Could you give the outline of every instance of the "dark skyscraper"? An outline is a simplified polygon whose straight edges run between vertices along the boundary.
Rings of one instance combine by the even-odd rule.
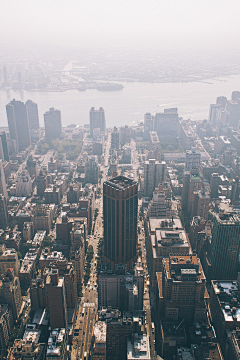
[[[30,100],[27,100],[26,104],[28,115],[29,124],[30,130],[38,130],[39,128],[39,123],[38,108],[37,104]]]
[[[95,128],[99,128],[101,132],[105,132],[106,127],[105,120],[105,113],[103,108],[101,106],[98,111],[97,109],[96,111],[94,107],[92,107],[90,111],[90,136],[93,137],[93,131]]]
[[[103,205],[104,227],[104,262],[109,264],[110,269],[114,270],[116,264],[127,264],[127,269],[132,270],[132,263],[136,262],[137,238],[137,225],[138,203],[138,183],[128,178],[121,176],[119,176],[107,181],[103,183]]]
[[[8,122],[10,137],[11,139],[15,139],[17,142],[19,150],[25,150],[30,144],[30,133],[28,117],[26,105],[23,102],[13,99],[10,103],[6,105],[6,107]]]

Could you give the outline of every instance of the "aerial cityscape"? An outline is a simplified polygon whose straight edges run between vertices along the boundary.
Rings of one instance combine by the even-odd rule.
[[[10,0],[1,2],[0,42],[0,360],[240,360],[240,73],[239,23],[240,1],[206,0],[139,0],[70,0]]]
[[[44,113],[44,128],[39,125],[38,105],[30,99],[25,102],[13,99],[5,105],[8,127],[1,127],[0,140],[0,214],[1,248],[0,261],[1,271],[0,294],[0,350],[2,359],[117,359],[239,359],[240,267],[239,259],[240,243],[240,160],[240,135],[238,127],[240,116],[240,91],[233,91],[229,100],[219,94],[215,104],[209,104],[208,120],[193,121],[179,117],[178,108],[168,108],[154,114],[146,112],[143,119],[136,126],[106,127],[105,108],[89,108],[89,121],[84,125],[62,125],[61,110],[52,107]]]

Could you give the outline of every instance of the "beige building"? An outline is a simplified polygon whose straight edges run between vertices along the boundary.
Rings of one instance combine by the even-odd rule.
[[[93,333],[94,331],[93,342],[94,340],[93,347],[93,352],[91,358],[93,360],[106,360],[106,341],[107,327],[106,322],[102,321],[97,321],[95,324]]]
[[[185,230],[182,225],[180,218],[168,218],[162,219],[150,218],[148,222],[147,247],[149,258],[149,272],[151,280],[152,286],[155,287],[156,283],[156,272],[162,272],[162,263],[163,259],[171,254],[182,255],[188,255],[192,253],[191,246],[189,242],[188,236]]]
[[[163,259],[163,267],[162,272],[157,273],[156,304],[156,312],[158,317],[163,316],[168,319],[177,320],[185,319],[186,322],[197,322],[206,321],[207,315],[206,302],[210,299],[206,287],[206,280],[200,261],[196,255],[171,255]]]
[[[16,320],[19,316],[22,304],[21,288],[20,287],[19,278],[14,275],[14,270],[12,269],[7,269],[6,273],[1,282],[0,283],[0,302],[7,304],[8,304],[12,311],[13,319]]]
[[[18,275],[20,267],[20,263],[18,259],[17,251],[14,249],[6,249],[5,245],[0,245],[0,274],[5,274],[6,270],[9,268],[13,268],[16,275]]]

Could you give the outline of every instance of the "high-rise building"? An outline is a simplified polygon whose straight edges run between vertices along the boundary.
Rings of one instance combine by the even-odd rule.
[[[44,196],[44,192],[46,188],[47,184],[46,177],[46,175],[41,169],[38,175],[35,180],[35,181],[37,188],[37,195],[42,197]]]
[[[165,179],[166,163],[157,161],[155,159],[151,159],[147,161],[145,161],[144,168],[144,196],[152,198],[154,190],[159,184],[164,182]]]
[[[0,227],[1,229],[5,229],[7,227],[8,223],[8,217],[7,204],[6,197],[0,194]]]
[[[30,137],[30,132],[28,116],[27,109],[26,105],[23,102],[13,99],[10,103],[6,105],[7,116],[10,136],[10,138],[16,140],[18,145],[19,150],[24,150],[29,147],[31,142]]]
[[[1,282],[0,287],[0,302],[7,303],[10,307],[12,311],[13,317],[15,321],[19,316],[22,304],[21,288],[20,287],[19,278],[15,276],[13,268],[8,268]]]
[[[85,180],[87,183],[96,184],[98,183],[99,168],[97,163],[95,157],[91,157],[93,158],[89,158],[87,162],[86,160],[85,167]]]
[[[182,208],[188,212],[190,215],[192,212],[194,193],[202,189],[203,181],[201,174],[199,173],[197,169],[192,169],[191,173],[189,172],[184,172],[183,183],[182,204]]]
[[[180,128],[180,126],[178,114],[178,109],[176,108],[172,108],[170,109],[164,109],[164,113],[156,113],[154,120],[154,126],[153,130],[157,131],[158,136],[160,141],[168,141],[172,142],[176,140],[178,136]]]
[[[32,101],[31,100],[27,100],[26,104],[28,116],[30,130],[38,130],[39,128],[39,122],[38,109],[38,105]]]
[[[52,269],[48,276],[46,280],[46,292],[48,301],[48,305],[50,320],[50,325],[52,329],[59,328],[66,328],[67,322],[67,310],[65,290],[64,281],[63,277],[60,278],[58,269]]]
[[[147,131],[151,131],[153,130],[154,122],[154,115],[151,115],[151,113],[148,113],[144,114],[144,130]]]
[[[237,214],[233,214],[230,212],[226,211],[223,213],[214,213],[212,234],[212,238],[208,254],[210,258],[212,271],[212,279],[221,279],[219,280],[235,279],[237,276],[239,262],[240,240],[239,242],[240,234],[240,219]]]
[[[114,129],[111,133],[111,148],[113,149],[117,149],[118,151],[119,147],[119,132],[117,128],[115,126]]]
[[[45,136],[47,141],[50,141],[59,137],[61,137],[60,136],[62,132],[61,113],[62,112],[53,108],[49,108],[51,109],[45,113],[44,116],[45,132]]]
[[[97,109],[96,111],[94,107],[93,106],[90,110],[90,136],[93,137],[93,130],[96,128],[100,128],[101,133],[102,132],[105,132],[106,128],[105,117],[105,113],[103,108],[101,106],[98,111]]]
[[[162,273],[157,273],[157,287],[158,289],[156,307],[158,317],[163,316],[168,319],[179,320],[185,319],[185,322],[191,323],[193,322],[204,322],[207,318],[207,311],[205,303],[209,298],[206,288],[206,280],[200,261],[196,255],[169,255],[169,257],[163,259],[163,268]]]
[[[197,148],[192,148],[191,150],[187,150],[186,152],[185,165],[185,171],[190,171],[195,168],[199,169],[200,167],[201,154],[200,152],[195,149]]]
[[[7,140],[5,131],[1,131],[3,132],[0,132],[0,135],[3,152],[4,158],[5,161],[9,161],[9,155],[8,151]]]
[[[123,176],[118,176],[103,183],[103,206],[104,228],[104,262],[109,263],[109,269],[114,270],[116,264],[127,264],[127,268],[131,270],[132,268],[132,263],[136,261],[137,252],[137,226],[138,204],[138,183],[130,179]]]
[[[0,161],[0,194],[4,195],[7,199],[8,194],[7,193],[6,183],[4,170],[3,166],[3,162],[1,158]]]

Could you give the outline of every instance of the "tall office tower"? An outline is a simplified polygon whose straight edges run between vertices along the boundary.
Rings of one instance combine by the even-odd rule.
[[[44,195],[44,192],[47,186],[47,182],[46,178],[47,178],[45,171],[44,173],[41,169],[38,175],[35,180],[35,181],[37,188],[37,195],[41,197],[45,196]]]
[[[106,127],[105,118],[105,113],[103,108],[101,106],[98,111],[97,109],[96,111],[94,107],[93,106],[90,110],[90,136],[93,137],[93,129],[97,128],[101,128],[100,129],[101,132],[105,132]]]
[[[210,257],[211,261],[212,275],[212,279],[220,280],[235,279],[237,278],[238,268],[239,263],[240,237],[240,217],[236,214],[232,214],[231,211],[217,214],[216,212],[214,215],[212,234],[212,238],[208,253]]]
[[[240,117],[240,101],[232,100],[228,100],[226,104],[226,109],[229,113],[229,126],[231,126],[235,128],[238,128]]]
[[[210,104],[209,112],[209,116],[208,120],[213,126],[216,125],[217,125],[218,111],[222,109],[221,104]]]
[[[203,180],[199,173],[197,169],[192,169],[191,174],[190,172],[186,172],[184,173],[183,182],[182,203],[182,208],[187,211],[191,215],[193,203],[194,193],[202,189],[203,181]]]
[[[3,303],[7,303],[10,307],[12,311],[13,319],[16,321],[20,313],[22,305],[22,299],[19,278],[15,276],[13,268],[8,268],[5,273],[0,284],[0,302]]]
[[[171,319],[180,321],[184,319],[186,323],[199,322],[206,322],[207,316],[207,309],[205,303],[209,298],[206,288],[206,280],[200,261],[196,255],[169,255],[169,257],[163,259],[163,268],[162,273],[158,272],[157,274],[157,286],[158,290],[156,300],[156,304],[157,316],[161,319],[163,315],[166,319]]]
[[[144,114],[144,131],[152,131],[154,126],[154,116],[151,115],[151,113],[148,113]]]
[[[27,100],[26,104],[27,110],[28,115],[29,123],[30,130],[38,130],[39,128],[39,122],[38,109],[38,105],[32,101],[31,100]]]
[[[113,149],[117,149],[118,151],[119,147],[119,132],[117,128],[115,126],[114,129],[111,133],[111,148]]]
[[[4,158],[5,161],[9,161],[9,155],[8,151],[7,140],[5,131],[1,131],[3,132],[0,132],[0,135],[2,146]]]
[[[158,187],[159,184],[165,182],[166,163],[157,161],[155,159],[151,159],[147,161],[145,161],[144,168],[144,196],[152,198],[154,192],[156,187]]]
[[[170,109],[164,109],[164,113],[156,113],[154,121],[154,128],[153,130],[157,131],[159,138],[160,141],[170,141],[172,142],[176,140],[178,136],[180,129],[180,124],[178,114],[178,109],[176,108],[172,108]]]
[[[136,260],[137,252],[137,226],[138,204],[138,183],[130,179],[123,176],[119,176],[107,181],[103,183],[103,205],[104,227],[104,262],[109,264],[109,268],[114,271],[115,267],[115,264],[127,264],[127,269],[132,270],[133,264]]]
[[[62,132],[61,113],[60,111],[53,108],[49,108],[51,109],[45,113],[44,116],[45,132],[45,136],[47,141],[50,141],[59,137],[61,137],[60,136]]]
[[[5,229],[7,227],[8,223],[8,219],[7,202],[5,196],[4,196],[0,194],[0,229]]]
[[[24,150],[30,146],[30,133],[28,117],[26,105],[23,102],[13,99],[10,103],[6,105],[6,107],[8,122],[10,137],[10,138],[15,140],[17,141],[19,150]]]
[[[98,182],[99,168],[95,158],[93,156],[92,158],[88,158],[90,159],[85,163],[85,181],[88,183],[97,184]]]
[[[185,171],[190,171],[195,168],[199,169],[200,167],[201,154],[200,152],[195,149],[197,148],[192,148],[191,150],[187,150],[186,152],[185,163]]]
[[[8,194],[7,193],[7,191],[5,177],[5,175],[3,167],[3,162],[0,158],[0,194],[4,195],[7,199]]]
[[[210,183],[210,191],[211,189],[210,196],[212,198],[218,198],[218,188],[221,182],[221,179],[219,174],[217,173],[213,173],[211,174]]]
[[[223,96],[219,96],[221,97],[217,97],[216,104],[220,104],[223,109],[225,109],[225,107],[227,102],[227,98]]]
[[[50,325],[52,329],[59,328],[66,328],[67,322],[67,310],[65,290],[64,281],[64,277],[60,278],[58,269],[51,269],[51,270],[46,280],[46,291],[50,320]]]
[[[121,145],[125,145],[125,143],[129,143],[131,140],[131,130],[126,124],[125,127],[120,127],[119,130],[119,141]]]

